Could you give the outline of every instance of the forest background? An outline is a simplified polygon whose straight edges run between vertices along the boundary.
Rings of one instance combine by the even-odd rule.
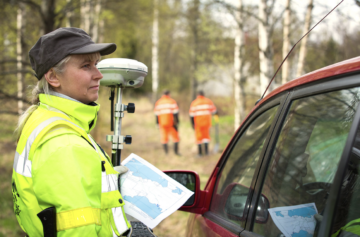
[[[40,36],[60,27],[78,27],[87,31],[96,43],[112,42],[117,44],[117,50],[108,57],[136,59],[148,66],[148,74],[142,87],[124,90],[124,102],[136,102],[136,111],[134,115],[125,115],[122,132],[133,135],[133,144],[124,148],[123,157],[133,152],[143,157],[161,169],[188,169],[197,171],[200,175],[203,187],[221,154],[215,153],[204,159],[196,159],[196,148],[188,114],[189,105],[200,89],[215,102],[220,115],[220,151],[224,148],[234,132],[262,94],[286,55],[303,35],[341,1],[333,0],[324,2],[319,0],[260,0],[256,1],[236,0],[17,0],[0,0],[0,126],[0,236],[24,236],[16,221],[12,208],[11,177],[13,159],[16,143],[13,132],[16,127],[18,117],[31,103],[31,86],[37,82],[29,63],[28,52]],[[305,38],[299,43],[281,67],[268,91],[301,75],[331,64],[360,55],[360,31],[359,24],[360,2],[356,0],[344,0],[338,8]],[[165,89],[169,89],[173,98],[178,102],[180,109],[180,150],[182,157],[163,154],[152,110],[154,103]],[[105,141],[105,135],[110,133],[109,89],[101,88],[99,101],[102,106],[97,128],[92,132],[96,140],[111,154],[110,144]],[[176,212],[154,229],[157,236],[184,236],[188,214],[183,212]],[[210,144],[214,148],[214,138]]]

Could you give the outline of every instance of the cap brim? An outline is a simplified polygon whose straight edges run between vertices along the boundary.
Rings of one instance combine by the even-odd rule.
[[[112,43],[93,43],[95,44],[90,44],[80,48],[76,50],[71,52],[70,54],[86,54],[99,52],[101,56],[107,55],[112,53],[117,49],[116,44]]]

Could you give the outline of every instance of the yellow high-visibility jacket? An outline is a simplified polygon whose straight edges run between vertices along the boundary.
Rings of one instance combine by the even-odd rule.
[[[68,236],[119,236],[130,228],[123,209],[125,203],[117,187],[117,180],[119,173],[114,170],[109,158],[101,149],[92,138],[89,133],[96,123],[99,104],[88,105],[56,96],[40,94],[40,102],[38,107],[28,119],[23,129],[17,146],[14,160],[12,182],[14,209],[17,219],[22,229],[31,237],[43,236],[43,226],[37,214],[46,208],[55,207],[56,211],[57,236],[61,237]]]
[[[344,227],[340,228],[337,232],[331,235],[331,237],[355,237],[360,236],[360,218],[358,219],[352,220],[351,222],[347,223]]]

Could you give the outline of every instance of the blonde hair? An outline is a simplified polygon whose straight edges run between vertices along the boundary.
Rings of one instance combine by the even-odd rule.
[[[53,89],[51,85],[46,80],[44,75],[38,82],[32,91],[32,98],[31,100],[32,104],[19,118],[17,127],[14,132],[17,141],[19,139],[24,126],[31,114],[38,108],[40,100],[39,99],[39,95],[42,94],[49,95],[50,93]],[[55,74],[58,75],[62,75],[65,71],[65,66],[67,62],[71,59],[73,55],[69,55],[63,59],[53,67],[52,68]],[[80,56],[84,56],[87,59],[92,60],[90,61],[100,60],[100,53],[94,53],[90,54],[85,54]]]

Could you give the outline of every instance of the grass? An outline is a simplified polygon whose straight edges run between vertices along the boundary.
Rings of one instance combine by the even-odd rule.
[[[203,188],[220,157],[221,153],[212,153],[208,157],[196,158],[197,152],[194,133],[187,113],[187,109],[181,109],[179,131],[180,136],[179,151],[183,156],[174,156],[172,142],[169,143],[169,154],[165,156],[160,141],[160,134],[155,122],[155,118],[152,105],[146,97],[139,97],[135,99],[129,99],[124,96],[122,103],[126,104],[130,102],[134,102],[136,107],[135,113],[131,114],[125,113],[125,117],[122,120],[121,135],[132,135],[132,145],[125,145],[122,154],[122,160],[126,158],[130,153],[135,153],[157,167],[161,170],[170,170],[175,169],[196,171],[199,174],[201,182],[201,188]],[[15,237],[24,235],[17,223],[13,210],[12,204],[11,181],[13,158],[16,145],[11,130],[16,127],[15,116],[6,117],[7,121],[0,124],[11,124],[8,126],[1,125],[0,131],[5,132],[1,134],[0,141],[1,157],[0,164],[0,236]],[[176,211],[154,228],[154,232],[158,237],[185,236],[186,226],[189,213]],[[105,140],[106,135],[113,134],[110,130],[110,114],[109,103],[107,99],[108,95],[103,94],[100,99],[101,111],[96,130],[92,131],[92,135],[108,154],[111,154],[111,144]],[[233,132],[233,116],[220,116],[219,125],[220,148],[219,152],[223,150],[232,136]],[[214,146],[215,139],[211,140],[210,147],[211,152]],[[215,136],[214,127],[211,130],[212,139]]]

